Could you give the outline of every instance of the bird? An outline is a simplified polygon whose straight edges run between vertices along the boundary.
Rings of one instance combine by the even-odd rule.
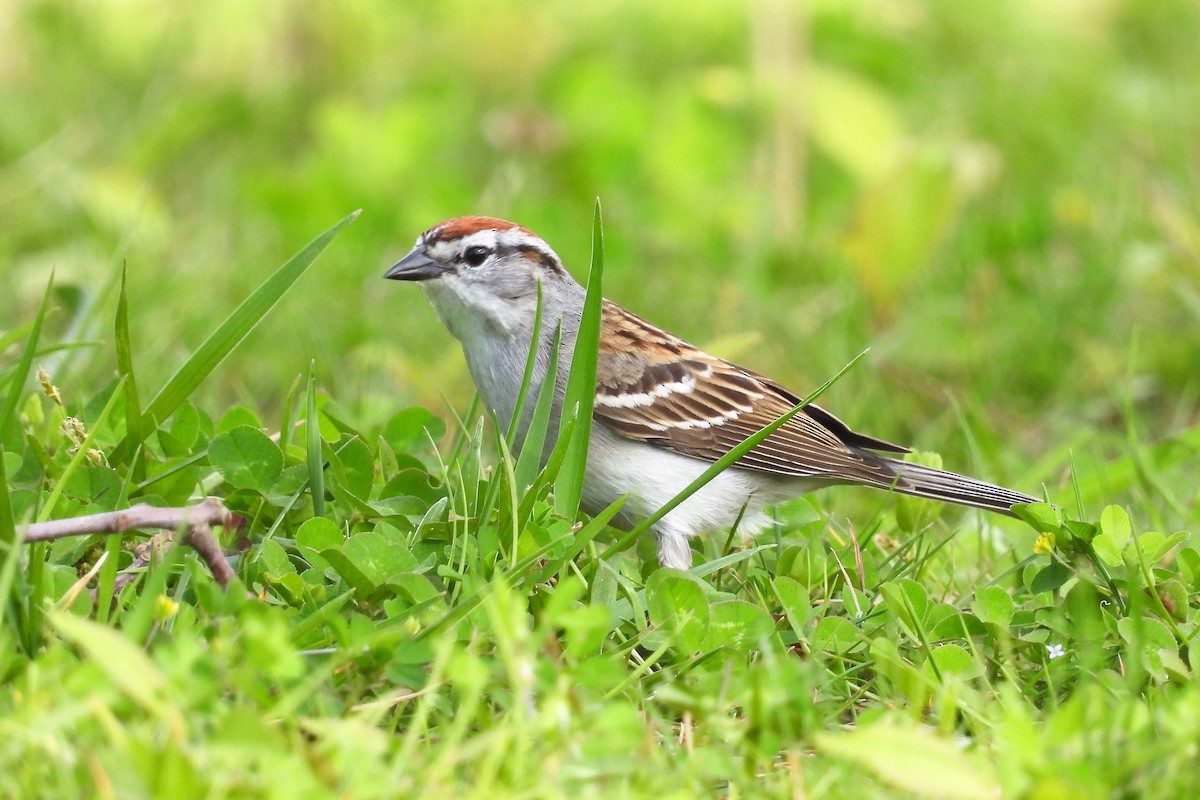
[[[585,512],[595,514],[622,496],[627,498],[611,524],[627,530],[660,509],[727,452],[801,403],[802,396],[772,379],[708,353],[606,299],[602,303],[593,416],[581,503]],[[460,216],[440,223],[419,234],[411,251],[384,273],[387,279],[418,282],[442,323],[459,342],[481,400],[504,421],[513,416],[532,346],[537,346],[529,395],[536,398],[548,371],[557,328],[562,327],[552,418],[558,421],[587,291],[564,267],[558,255],[541,237],[516,223],[485,216]],[[832,485],[856,484],[1015,516],[1012,506],[1036,502],[1034,497],[959,474],[900,460],[910,449],[857,431],[823,408],[811,403],[652,526],[660,566],[684,570],[693,566],[691,539],[700,533],[735,526],[750,535],[771,523],[765,509],[811,491]],[[530,423],[532,402],[517,423],[517,442],[522,441]],[[533,331],[540,301],[543,318],[535,345]],[[551,447],[558,427],[552,422],[546,446]]]

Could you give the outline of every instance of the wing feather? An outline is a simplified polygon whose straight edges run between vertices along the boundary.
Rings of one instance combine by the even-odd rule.
[[[794,407],[801,398],[773,381],[705,353],[611,303],[605,301],[597,377],[596,418],[618,432],[710,463]],[[888,485],[897,475],[887,460],[868,451],[873,449],[907,453],[905,448],[855,432],[831,414],[816,406],[808,406],[742,458],[740,468],[791,476],[813,477]]]

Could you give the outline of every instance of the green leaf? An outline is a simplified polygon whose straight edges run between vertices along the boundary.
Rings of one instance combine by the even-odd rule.
[[[1124,508],[1116,505],[1109,505],[1103,510],[1100,520],[1101,531],[1112,539],[1114,543],[1120,550],[1128,540],[1132,531],[1132,526],[1128,515]]]
[[[116,472],[108,466],[87,463],[82,465],[67,480],[63,481],[63,492],[64,496],[77,498],[86,503],[94,505],[105,510],[114,510],[121,494],[122,481]]]
[[[0,457],[3,461],[3,467],[4,473],[11,476],[16,474],[21,468],[24,462],[22,456],[18,453],[5,451],[0,446]]]
[[[969,677],[981,674],[980,666],[975,662],[968,651],[959,645],[951,644],[944,644],[932,650],[930,654],[931,666],[936,666],[936,671],[930,669],[931,673],[939,675],[956,674]]]
[[[602,223],[600,202],[597,198],[594,213],[592,236],[592,255],[583,312],[573,353],[562,409],[562,423],[559,428],[565,431],[568,414],[575,417],[575,422],[563,461],[554,482],[554,496],[555,510],[564,517],[572,518],[577,514],[582,493],[592,423],[603,299],[601,286],[604,263]],[[548,373],[547,382],[554,377]]]
[[[1200,591],[1200,552],[1191,547],[1185,547],[1180,550],[1176,557],[1176,559],[1181,566],[1183,572],[1190,582],[1192,591]]]
[[[370,498],[375,476],[375,459],[370,449],[360,437],[354,435],[338,448],[336,458],[340,468],[337,475],[342,479],[344,488],[353,495],[364,500]]]
[[[1132,533],[1132,525],[1127,513],[1121,506],[1109,505],[1102,511],[1100,519],[1100,533],[1093,538],[1092,545],[1097,555],[1110,567],[1120,566],[1124,563],[1122,552]]]
[[[1030,584],[1030,591],[1035,594],[1055,591],[1065,583],[1071,576],[1070,570],[1062,564],[1056,562],[1048,565],[1037,573]]]
[[[1183,530],[1167,536],[1155,531],[1150,531],[1137,536],[1137,542],[1147,563],[1155,564],[1164,558],[1169,551],[1181,543],[1190,539],[1191,534]]]
[[[865,768],[894,787],[924,798],[945,798],[949,800],[992,800],[1001,796],[1001,788],[993,769],[983,759],[970,755],[952,741],[938,737],[932,729],[925,726],[904,727],[885,721],[858,727],[848,732],[816,734],[817,749]]]
[[[320,554],[349,586],[354,589],[359,600],[364,600],[374,591],[375,586],[359,567],[339,549],[322,550]]]
[[[264,427],[260,418],[254,410],[243,405],[235,405],[225,411],[216,425],[214,433],[224,433],[240,426],[247,426],[260,429]]]
[[[343,533],[333,521],[323,517],[315,517],[307,520],[298,528],[296,535],[297,544],[306,547],[319,551],[332,548],[340,548],[344,540]]]
[[[1140,648],[1144,651],[1151,652],[1161,648],[1175,649],[1179,646],[1169,627],[1157,619],[1144,616],[1122,617],[1117,622],[1117,629],[1123,639],[1132,647]]]
[[[261,564],[273,578],[279,579],[286,575],[295,574],[296,570],[283,547],[273,539],[266,539],[260,545],[258,556]]]
[[[1014,609],[1014,603],[1010,593],[997,586],[991,586],[978,589],[975,594],[975,599],[971,605],[972,610],[981,621],[995,625],[1000,628],[1007,628],[1012,620]]]
[[[1180,622],[1186,622],[1188,615],[1188,591],[1180,580],[1173,578],[1160,583],[1152,590],[1157,592],[1164,607],[1174,620]]]
[[[208,455],[214,469],[233,487],[253,490],[265,494],[279,477],[283,467],[283,456],[277,445],[260,430],[247,426],[240,426],[228,432],[215,436],[208,446]]]
[[[1040,533],[1057,533],[1060,526],[1057,512],[1054,507],[1046,503],[1034,503],[1030,504],[1013,506],[1013,513],[1023,520]]]
[[[923,587],[911,579],[902,578],[896,581],[882,584],[879,590],[884,598],[886,607],[902,622],[906,625],[913,635],[920,635],[929,605],[927,596]]]
[[[672,632],[681,649],[688,652],[695,652],[702,649],[709,626],[709,608],[700,581],[687,574],[677,570],[665,568],[655,571],[646,583],[647,605],[652,623],[661,629]]]
[[[426,504],[430,504],[446,495],[445,490],[433,484],[431,475],[422,469],[410,468],[401,470],[394,475],[381,490],[380,498],[409,497],[418,498]]]
[[[426,408],[412,407],[400,411],[391,417],[384,426],[382,433],[384,439],[396,454],[407,453],[420,448],[432,438],[435,442],[445,434],[445,423]]]
[[[397,574],[411,571],[417,568],[417,561],[407,547],[396,537],[387,537],[375,532],[366,532],[352,535],[344,544],[341,551],[358,569],[369,580],[377,586]]]
[[[845,653],[860,643],[861,635],[860,630],[843,617],[826,616],[821,618],[812,636],[813,646],[831,653]]]
[[[1072,537],[1086,544],[1091,543],[1097,532],[1096,526],[1089,523],[1073,520],[1068,520],[1063,523],[1062,528],[1066,530]]]
[[[317,237],[276,271],[233,311],[203,343],[168,381],[149,403],[143,418],[143,430],[151,430],[157,421],[165,420],[205,379],[271,310],[291,286],[298,280],[338,233],[361,213],[356,210]]]
[[[773,591],[783,610],[794,633],[799,637],[806,635],[804,631],[808,620],[812,618],[816,611],[808,591],[801,583],[788,576],[778,576],[772,582]]]
[[[709,624],[701,649],[710,650],[720,647],[726,647],[740,651],[746,651],[760,647],[762,643],[772,635],[775,625],[770,615],[761,608],[745,601],[737,599],[713,603],[709,608]]]

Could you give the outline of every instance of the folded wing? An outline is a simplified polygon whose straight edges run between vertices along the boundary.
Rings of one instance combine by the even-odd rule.
[[[596,418],[627,437],[645,441],[710,463],[796,406],[801,398],[768,379],[708,354],[606,301],[597,374]],[[867,450],[907,452],[906,448],[853,432],[832,414],[810,404],[737,462],[739,467],[790,476],[890,485],[897,476],[886,460]]]

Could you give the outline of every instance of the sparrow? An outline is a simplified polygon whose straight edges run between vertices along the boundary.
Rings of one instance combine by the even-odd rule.
[[[771,379],[703,351],[606,299],[603,303],[593,417],[582,499],[583,510],[594,514],[622,496],[628,498],[612,523],[627,529],[658,510],[731,449],[802,402],[802,396]],[[558,325],[562,330],[552,420],[558,420],[584,305],[585,288],[567,272],[558,256],[542,238],[518,224],[490,217],[463,216],[440,223],[420,235],[411,251],[385,273],[385,278],[419,282],[443,324],[460,343],[481,399],[504,421],[512,418],[532,345],[537,347],[530,395],[536,397],[546,377]],[[820,406],[810,404],[652,527],[661,566],[687,570],[692,564],[691,538],[703,532],[737,525],[749,534],[769,524],[765,508],[825,486],[857,484],[1011,515],[1013,505],[1036,502],[1034,497],[958,474],[902,461],[888,454],[906,454],[909,449],[856,431]],[[532,402],[517,423],[517,441],[522,441],[530,421]],[[543,320],[536,345],[532,342],[540,288]],[[551,447],[558,430],[553,422],[546,447]]]

